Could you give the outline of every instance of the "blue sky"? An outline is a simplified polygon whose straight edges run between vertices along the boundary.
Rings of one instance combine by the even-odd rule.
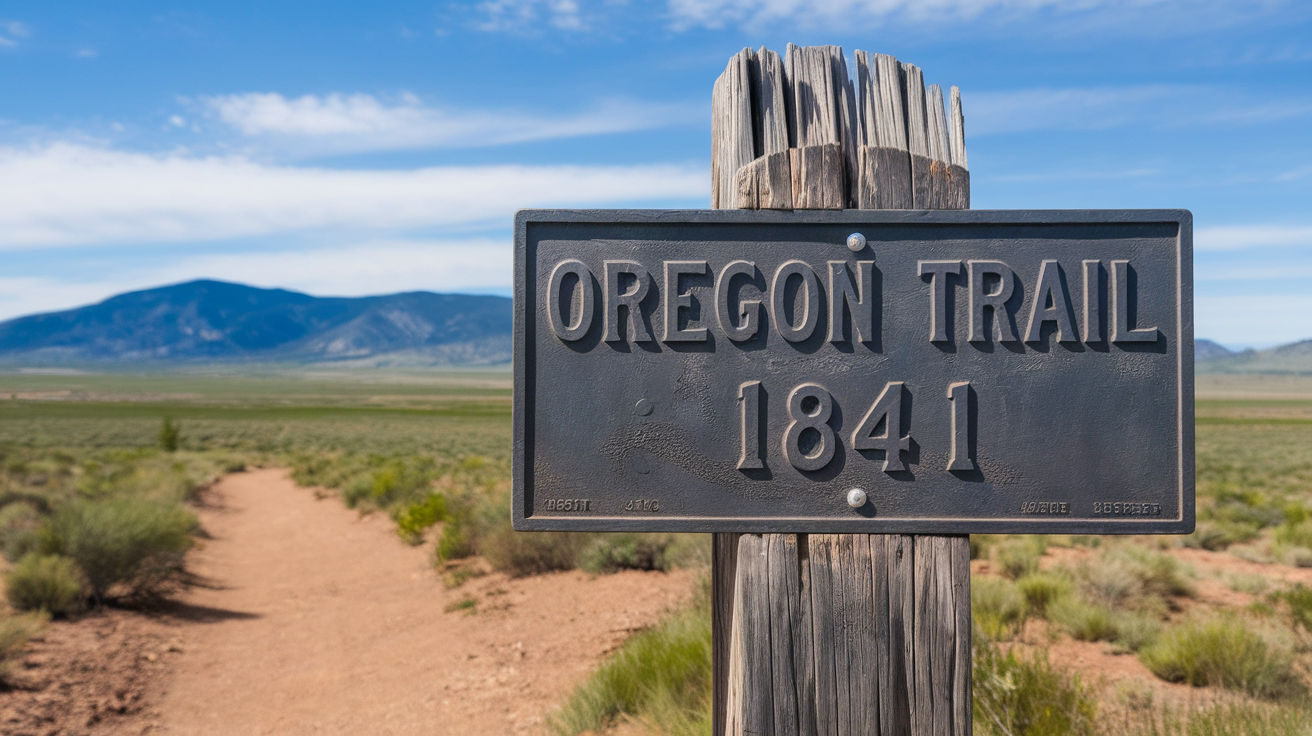
[[[894,55],[924,68],[927,81],[962,87],[975,208],[1184,207],[1196,215],[1196,333],[1231,346],[1268,346],[1312,337],[1312,4],[1290,0],[764,0],[492,0],[470,3],[219,2],[11,2],[0,13],[0,318],[79,305],[123,291],[205,276],[340,296],[414,290],[510,293],[510,217],[520,207],[709,207],[709,99],[711,86],[730,56],[744,46],[828,43]]]

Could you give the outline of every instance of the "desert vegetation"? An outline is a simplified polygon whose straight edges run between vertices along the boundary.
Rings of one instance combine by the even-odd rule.
[[[0,536],[8,611],[0,617],[0,669],[53,619],[83,616],[99,607],[149,605],[185,582],[184,555],[203,534],[189,508],[215,478],[250,467],[289,466],[296,481],[361,512],[389,517],[401,544],[426,545],[436,574],[452,589],[492,570],[519,577],[577,568],[593,574],[709,565],[708,539],[686,535],[514,533],[509,525],[510,397],[504,374],[472,373],[466,375],[267,377],[9,376],[0,401]],[[982,734],[1124,733],[1149,735],[1306,734],[1312,654],[1312,400],[1228,399],[1197,402],[1198,531],[1185,538],[972,537],[976,728]],[[657,734],[708,732],[711,622],[705,590],[690,605],[629,639],[548,720],[556,734],[598,733],[626,720]],[[481,616],[476,598],[459,593],[446,615]]]

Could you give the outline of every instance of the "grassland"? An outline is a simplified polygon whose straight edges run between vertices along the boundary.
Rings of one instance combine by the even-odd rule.
[[[1071,732],[1150,734],[1224,733],[1293,734],[1312,719],[1306,705],[1312,670],[1312,377],[1200,376],[1196,405],[1198,532],[1186,538],[975,538],[978,733],[1031,734]],[[668,537],[525,535],[508,531],[511,389],[506,371],[391,372],[301,371],[272,368],[260,372],[139,375],[0,374],[0,506],[29,505],[34,511],[2,518],[20,526],[80,500],[144,497],[181,504],[218,474],[253,465],[292,467],[299,482],[335,489],[348,506],[393,515],[403,539],[432,543],[435,566],[453,587],[477,572],[464,559],[477,553],[518,575],[584,564],[597,570],[706,561],[704,541]],[[598,728],[624,715],[669,732],[704,732],[709,635],[704,602],[625,646],[578,694],[552,725],[563,734]],[[166,418],[179,429],[175,452],[161,448],[160,430]],[[36,631],[31,617],[14,621],[14,631]]]

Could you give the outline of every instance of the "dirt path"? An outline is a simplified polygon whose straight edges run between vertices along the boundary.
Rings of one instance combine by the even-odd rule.
[[[692,573],[628,573],[591,579],[580,572],[516,580],[490,574],[449,592],[427,562],[428,549],[407,547],[396,539],[389,520],[379,515],[361,518],[335,500],[317,500],[311,490],[295,487],[282,470],[261,470],[228,476],[214,489],[220,507],[201,512],[203,526],[213,536],[190,559],[191,570],[215,584],[186,594],[194,622],[181,627],[181,650],[142,726],[165,734],[487,734],[541,732],[544,713],[564,700],[571,688],[632,630],[649,625],[691,593]],[[478,601],[474,611],[443,612],[449,604],[468,598]]]

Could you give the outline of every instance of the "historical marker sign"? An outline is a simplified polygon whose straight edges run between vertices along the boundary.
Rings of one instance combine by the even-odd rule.
[[[518,529],[956,534],[961,533],[1188,533],[1194,526],[1192,273],[1192,216],[1184,210],[1051,211],[522,211],[516,218],[514,526]]]

